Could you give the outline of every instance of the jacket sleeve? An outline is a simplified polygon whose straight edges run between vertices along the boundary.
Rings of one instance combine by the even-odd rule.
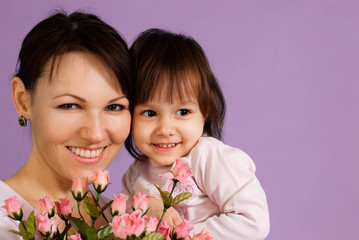
[[[128,196],[128,198],[126,202],[126,211],[130,211],[132,206],[133,198],[133,191],[131,185],[132,177],[132,164],[130,167],[125,173],[122,178],[122,193]]]
[[[207,228],[214,239],[236,239],[255,240],[263,239],[269,234],[269,216],[266,198],[265,194],[255,174],[255,166],[251,158],[241,150],[223,144],[218,147],[208,147],[200,153],[192,170],[195,176],[199,188],[220,208],[221,214],[216,216],[211,217],[194,227],[198,229]]]
[[[10,230],[12,230],[19,231],[17,221],[10,219],[3,210],[0,210],[0,233],[1,239],[17,240],[21,240],[22,238],[22,237],[9,231]]]

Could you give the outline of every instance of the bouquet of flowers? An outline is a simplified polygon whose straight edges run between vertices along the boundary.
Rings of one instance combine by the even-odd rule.
[[[67,199],[61,199],[53,203],[49,196],[45,195],[42,199],[38,200],[41,212],[37,213],[33,210],[27,219],[23,219],[23,212],[22,207],[17,200],[15,196],[6,200],[3,207],[7,212],[9,217],[15,220],[19,221],[19,231],[9,230],[15,234],[19,235],[26,240],[35,240],[35,235],[36,231],[40,232],[42,239],[51,240],[86,240],[100,240],[113,239],[136,240],[158,240],[162,239],[181,240],[187,239],[198,240],[210,240],[212,238],[206,229],[190,238],[189,234],[192,229],[190,222],[185,220],[179,225],[171,229],[167,223],[163,220],[163,216],[169,208],[191,197],[192,193],[184,192],[173,198],[172,194],[177,184],[183,185],[187,184],[187,178],[191,176],[190,168],[179,159],[175,161],[175,165],[169,173],[162,174],[163,177],[170,178],[173,182],[172,192],[162,191],[159,187],[155,185],[159,192],[163,202],[164,210],[160,219],[146,216],[148,208],[148,201],[149,195],[138,193],[133,197],[132,212],[126,212],[126,202],[129,197],[121,193],[118,197],[114,194],[114,199],[100,208],[99,201],[101,195],[106,189],[109,184],[109,172],[101,169],[96,171],[96,176],[93,186],[97,194],[96,199],[86,196],[89,192],[87,178],[77,178],[73,180],[72,188],[71,192],[77,203],[77,207],[80,218],[72,217],[72,210]],[[109,206],[113,217],[110,223],[97,229],[95,227],[95,222]],[[63,221],[65,226],[61,232],[55,223],[55,213]],[[89,224],[84,220],[80,207],[82,201],[83,210],[91,217],[92,222]]]

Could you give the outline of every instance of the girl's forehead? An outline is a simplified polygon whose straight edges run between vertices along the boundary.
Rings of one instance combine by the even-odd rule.
[[[198,97],[196,92],[191,86],[187,86],[183,85],[184,86],[171,86],[173,87],[167,86],[158,86],[154,88],[150,98],[149,97],[148,101],[171,102],[169,103],[176,102],[186,102],[193,101],[197,102]]]

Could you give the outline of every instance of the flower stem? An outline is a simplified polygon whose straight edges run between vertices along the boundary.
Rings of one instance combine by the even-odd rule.
[[[170,193],[169,198],[170,199],[171,199],[173,192],[178,182],[178,180],[172,179],[173,183],[173,186]]]
[[[154,232],[157,232],[161,223],[163,219],[164,215],[168,209],[168,208],[172,206],[171,203],[169,207],[164,204],[164,207],[162,215],[160,219],[156,228],[156,231]],[[170,203],[171,201],[172,195],[178,181],[179,180],[172,179],[173,181],[173,186],[170,193],[169,197]]]
[[[77,201],[77,205],[79,214],[82,220],[85,221],[81,213],[80,208],[80,201]]]
[[[99,193],[97,193],[96,202],[96,206],[98,206],[98,204],[100,197],[101,194]]]

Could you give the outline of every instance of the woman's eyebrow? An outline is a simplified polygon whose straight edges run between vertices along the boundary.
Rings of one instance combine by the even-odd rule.
[[[115,102],[121,99],[126,99],[128,98],[124,95],[122,96],[120,96],[110,100],[107,102],[110,103]]]
[[[86,100],[74,94],[68,93],[63,93],[65,94],[60,94],[54,97],[54,99],[59,98],[65,96],[73,97],[73,98],[77,99],[82,102],[86,102]]]

